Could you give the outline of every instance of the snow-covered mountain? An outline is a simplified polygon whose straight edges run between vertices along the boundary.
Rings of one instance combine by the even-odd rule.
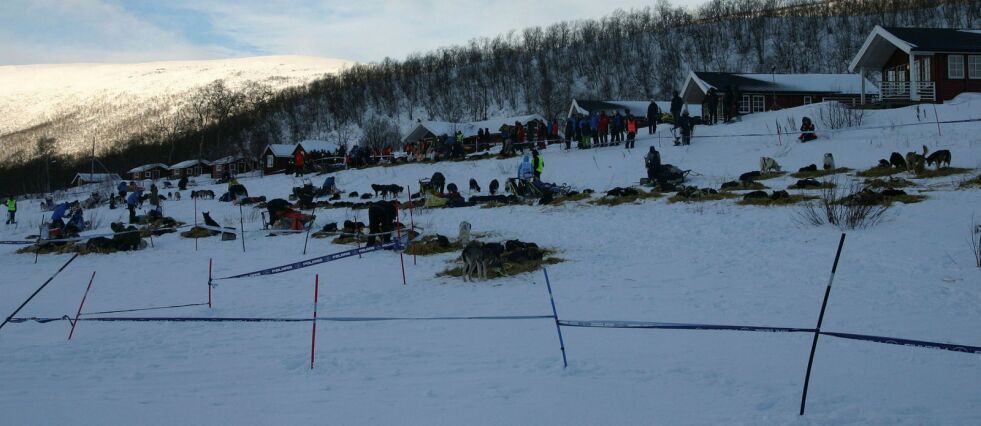
[[[351,63],[345,60],[303,56],[265,56],[235,59],[156,62],[133,64],[59,64],[0,66],[0,155],[0,162],[16,161],[22,152],[39,136],[51,136],[58,141],[56,150],[60,154],[73,154],[89,151],[93,137],[100,152],[149,125],[160,125],[186,103],[189,95],[202,86],[221,78],[230,89],[238,89],[250,82],[259,82],[274,91],[305,84],[325,74],[335,73]]]

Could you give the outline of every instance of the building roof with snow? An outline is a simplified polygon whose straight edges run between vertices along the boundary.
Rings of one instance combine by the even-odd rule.
[[[513,125],[516,121],[525,124],[533,120],[546,121],[543,116],[536,114],[528,115],[506,117],[502,117],[480,121],[459,123],[439,121],[423,121],[418,123],[402,140],[408,142],[416,141],[430,137],[435,137],[444,134],[451,136],[458,131],[463,133],[464,138],[470,138],[476,136],[480,129],[489,129],[492,135],[500,133],[500,129],[504,124]]]
[[[105,182],[113,182],[122,180],[118,174],[114,173],[77,173],[73,179],[72,184],[98,183]]]
[[[616,111],[626,111],[636,117],[646,117],[648,108],[650,101],[605,100],[590,100],[574,99],[569,111],[569,115],[575,113],[586,114],[590,114],[594,112],[606,112],[614,115]],[[701,104],[692,104],[686,106],[690,114],[694,116],[701,116]],[[655,101],[655,103],[662,112],[666,112],[670,111],[670,101]]]
[[[296,145],[290,144],[268,144],[265,150],[270,152],[273,156],[278,157],[292,157]]]
[[[310,139],[299,142],[290,152],[291,155],[298,147],[307,153],[315,152],[334,153],[339,150],[339,146],[337,143],[319,140],[313,140]]]
[[[882,68],[897,51],[901,51],[907,54],[958,53],[976,53],[981,52],[981,31],[965,29],[937,28],[916,28],[886,27],[876,26],[866,39],[863,45],[849,66],[849,70],[853,72],[861,68],[877,69]]]
[[[686,102],[701,103],[705,95],[710,89],[714,88],[721,93],[725,92],[730,86],[742,93],[808,94],[821,95],[841,94],[856,95],[862,92],[862,77],[855,74],[792,74],[748,73],[731,73],[691,71],[686,79],[681,92],[681,96]],[[865,78],[865,93],[879,93],[874,84]]]
[[[130,170],[126,173],[134,174],[132,173],[141,173],[158,168],[169,169],[170,167],[164,164],[160,163],[151,163],[153,164],[148,164],[137,167]]]
[[[193,167],[199,165],[203,165],[207,166],[212,164],[210,161],[204,160],[193,159],[191,160],[187,160],[173,165],[169,167],[172,170],[176,170],[188,168]]]

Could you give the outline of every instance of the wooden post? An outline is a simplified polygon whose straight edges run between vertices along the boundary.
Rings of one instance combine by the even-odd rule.
[[[209,309],[212,308],[212,260],[213,259],[209,258],[208,277],[207,283],[208,287],[208,303]]]
[[[409,209],[410,217],[410,227],[409,234],[411,237],[411,232],[415,232],[414,231],[413,204],[411,190],[411,184],[406,187],[409,189],[408,194]],[[412,245],[413,266],[417,265],[416,256],[416,252],[415,245]],[[420,192],[421,194],[421,187]]]
[[[192,196],[194,208],[194,225],[195,223],[193,230],[195,233],[195,251],[199,250],[198,249],[198,236],[197,238],[198,231],[197,226],[198,228],[198,219],[196,202],[197,198]]]
[[[400,209],[396,206],[396,217],[397,227],[396,225],[397,233],[397,243],[395,247],[400,247],[401,243],[401,229],[402,225],[400,219],[399,211]],[[403,285],[407,285],[406,278],[404,263],[404,248],[400,248],[399,251],[400,261],[403,281]]]

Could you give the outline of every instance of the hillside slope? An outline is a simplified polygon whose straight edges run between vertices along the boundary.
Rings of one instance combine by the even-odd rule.
[[[214,60],[153,62],[134,64],[60,64],[0,66],[0,117],[0,152],[4,162],[14,159],[25,149],[31,149],[35,138],[42,135],[57,139],[57,154],[70,155],[89,152],[93,138],[100,152],[155,124],[166,122],[170,115],[182,109],[195,90],[220,78],[231,89],[238,89],[250,82],[261,83],[273,91],[305,84],[326,74],[333,74],[352,63],[344,60],[301,56],[266,56],[249,58]]]

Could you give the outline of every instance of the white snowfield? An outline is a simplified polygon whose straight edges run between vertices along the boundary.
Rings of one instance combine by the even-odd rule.
[[[233,59],[189,61],[169,61],[129,64],[52,64],[0,66],[0,135],[8,134],[50,121],[64,119],[80,111],[97,117],[90,120],[89,126],[70,130],[59,136],[59,153],[74,153],[90,149],[93,135],[101,142],[110,136],[99,133],[99,128],[119,125],[147,113],[154,117],[180,108],[189,92],[221,78],[233,90],[251,81],[262,83],[275,90],[302,85],[326,74],[335,73],[353,62],[338,59],[303,56],[264,56]]]
[[[68,322],[9,324],[0,331],[0,410],[5,424],[387,424],[466,425],[981,424],[981,355],[820,337],[804,417],[797,416],[811,333],[562,328],[570,366],[564,370],[553,319],[522,320],[318,322],[315,370],[310,370],[311,324],[299,323],[80,322],[70,343]],[[609,208],[577,202],[556,206],[414,210],[414,222],[426,232],[453,236],[464,219],[491,242],[518,238],[558,250],[565,262],[548,267],[559,317],[566,320],[631,320],[811,328],[815,326],[840,234],[839,229],[799,224],[796,207],[746,207],[729,200],[687,204],[659,199]],[[939,137],[932,106],[868,112],[864,126],[924,125],[829,131],[817,120],[819,140],[802,145],[791,135],[696,138],[689,147],[673,147],[663,125],[655,137],[642,130],[636,149],[544,150],[544,180],[600,191],[637,182],[644,174],[642,157],[651,145],[659,147],[663,161],[696,171],[689,183],[714,187],[758,167],[759,156],[771,156],[792,172],[833,152],[838,166],[864,170],[892,152],[950,149],[954,166],[974,169],[970,174],[923,180],[908,191],[929,196],[922,204],[896,205],[878,227],[848,232],[822,330],[981,346],[981,276],[968,243],[972,218],[981,223],[981,189],[957,189],[981,167],[981,121],[941,125]],[[118,316],[310,318],[313,310],[314,275],[320,274],[319,317],[551,315],[542,271],[479,283],[436,277],[458,254],[404,259],[408,285],[403,286],[398,254],[387,250],[266,277],[216,282],[213,306],[112,314]],[[312,237],[303,257],[304,235],[270,236],[250,231],[243,254],[240,241],[188,240],[173,234],[153,239],[155,247],[138,252],[80,256],[19,313],[19,317],[74,315],[93,271],[98,271],[83,311],[91,312],[206,302],[209,257],[218,278],[349,249]],[[353,170],[335,174],[342,190],[365,192],[371,183],[410,185],[438,170],[463,189],[475,177],[486,191],[488,181],[513,176],[519,159],[472,161]],[[0,246],[0,313],[8,316],[69,256],[15,254],[16,246]],[[748,116],[741,123],[695,128],[699,137],[771,132],[777,122],[819,116],[818,105]],[[282,175],[241,180],[251,194],[284,198],[301,179]],[[935,108],[941,121],[981,118],[981,96],[971,94]],[[34,201],[21,203],[20,225],[0,228],[0,240],[24,239],[43,215]],[[210,200],[196,203],[225,226],[239,225],[239,207]],[[185,191],[183,200],[165,202],[166,214],[191,223],[194,205]],[[349,219],[367,220],[365,211],[317,210],[317,225]],[[102,232],[127,213],[103,208],[85,213],[101,220]],[[259,210],[244,209],[246,230],[259,230]],[[763,182],[772,189],[783,189],[795,180],[787,177]],[[840,186],[859,178],[839,175]],[[200,179],[201,187],[225,191]]]

